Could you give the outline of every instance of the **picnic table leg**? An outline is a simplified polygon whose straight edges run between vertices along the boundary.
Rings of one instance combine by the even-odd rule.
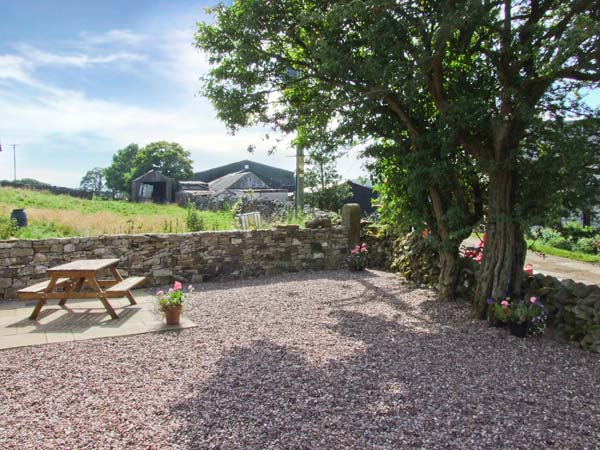
[[[37,320],[37,318],[42,308],[46,302],[46,298],[45,297],[38,299],[38,302],[34,308],[29,318],[31,320]],[[48,285],[44,291],[44,294],[51,292],[54,288],[56,284],[57,280],[57,278],[53,276],[50,281]]]
[[[111,266],[113,267],[110,267],[110,271],[117,281],[118,282],[123,281],[124,279],[115,266]],[[127,298],[128,298],[131,305],[136,305],[137,303],[134,298],[130,290],[127,290],[126,293]]]
[[[102,289],[99,285],[95,277],[88,280],[94,290],[99,294],[98,297],[109,314],[113,319],[119,319],[117,314],[104,295]]]
[[[29,318],[31,320],[36,320],[42,308],[46,302],[46,299],[39,299],[37,303]]]
[[[59,306],[64,306],[66,303],[68,299],[68,294],[72,293],[73,292],[80,292],[83,285],[85,281],[85,278],[81,278],[76,281],[74,281],[70,284],[65,293],[65,298],[61,299],[59,302]]]

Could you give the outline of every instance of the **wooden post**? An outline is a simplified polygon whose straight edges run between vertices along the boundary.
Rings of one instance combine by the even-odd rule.
[[[360,244],[360,228],[361,210],[359,204],[355,203],[343,205],[342,210],[342,226],[347,229],[348,237],[348,244],[350,248],[354,247],[355,245]]]

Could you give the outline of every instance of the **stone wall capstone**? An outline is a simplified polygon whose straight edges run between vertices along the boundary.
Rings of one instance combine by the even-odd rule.
[[[307,270],[335,269],[341,267],[348,250],[346,230],[341,227],[326,229],[300,229],[292,227],[284,228],[246,231],[226,231],[171,234],[115,235],[92,237],[43,239],[45,240],[16,240],[0,241],[0,299],[15,300],[17,290],[46,278],[46,268],[79,259],[120,258],[119,270],[124,276],[141,275],[149,277],[149,283],[145,286],[159,286],[169,284],[176,280],[188,283],[216,280],[227,280]]]

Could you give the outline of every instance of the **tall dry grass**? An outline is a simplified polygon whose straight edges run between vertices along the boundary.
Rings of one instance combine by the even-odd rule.
[[[28,219],[33,222],[53,222],[73,231],[74,236],[95,236],[105,234],[161,233],[165,232],[174,233],[185,232],[187,227],[181,218],[164,215],[140,216],[129,217],[108,212],[84,213],[79,211],[32,208],[27,208]]]

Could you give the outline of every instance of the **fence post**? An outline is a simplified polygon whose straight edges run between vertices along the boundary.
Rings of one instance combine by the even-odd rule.
[[[359,204],[355,203],[352,203],[343,205],[342,210],[342,226],[346,228],[348,239],[348,244],[350,248],[360,243],[360,230],[361,210]]]

